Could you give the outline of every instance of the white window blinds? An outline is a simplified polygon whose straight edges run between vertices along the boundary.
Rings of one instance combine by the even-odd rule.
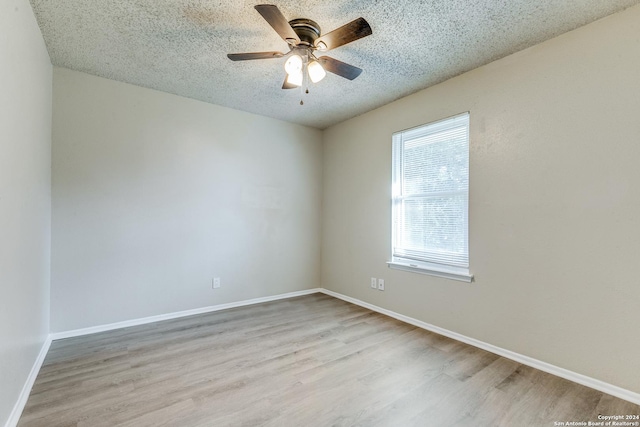
[[[399,133],[393,134],[393,242],[392,255],[393,261],[403,261],[409,263],[432,263],[443,266],[469,268],[468,245],[468,199],[469,177],[469,113],[463,114]]]

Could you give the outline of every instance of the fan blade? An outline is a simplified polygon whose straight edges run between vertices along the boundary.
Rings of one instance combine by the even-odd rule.
[[[327,47],[319,50],[324,51],[334,49],[354,41],[372,34],[371,28],[364,18],[359,18],[339,28],[321,36],[315,42],[315,47],[320,48],[322,43]]]
[[[227,54],[228,58],[234,61],[253,60],[257,59],[261,59],[280,58],[284,56],[284,54],[280,52],[274,52],[265,52],[243,53]]]
[[[288,76],[285,76],[284,83],[283,81],[282,89],[294,89],[300,87],[288,82]]]
[[[356,78],[361,74],[363,70],[359,68],[335,59],[327,56],[323,56],[319,58],[318,57],[318,61],[326,71],[330,72],[353,81]]]
[[[297,45],[300,41],[298,36],[293,29],[286,18],[282,14],[275,5],[262,4],[264,5],[256,5],[255,8],[280,36],[284,41],[292,45]]]

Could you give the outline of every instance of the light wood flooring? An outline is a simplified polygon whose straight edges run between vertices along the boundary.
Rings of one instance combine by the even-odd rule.
[[[554,422],[598,421],[597,415],[640,414],[640,407],[594,390],[545,373],[510,360],[320,293],[307,296],[255,305],[53,342],[19,423],[19,427],[183,426],[496,426],[554,426]]]

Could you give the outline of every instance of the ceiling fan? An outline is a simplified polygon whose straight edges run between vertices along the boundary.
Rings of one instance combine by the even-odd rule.
[[[358,18],[337,29],[322,35],[319,25],[310,19],[301,18],[288,21],[275,5],[262,4],[254,7],[288,45],[289,53],[275,52],[236,53],[226,55],[233,61],[237,61],[288,57],[285,65],[286,77],[281,89],[291,89],[302,86],[307,75],[313,83],[317,83],[325,77],[327,71],[350,80],[354,79],[361,74],[362,69],[327,56],[316,57],[314,53],[318,51],[323,52],[331,50],[372,34],[372,30],[364,18]]]

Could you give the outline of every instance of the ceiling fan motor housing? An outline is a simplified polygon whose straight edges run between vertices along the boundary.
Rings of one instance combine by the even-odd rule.
[[[298,36],[300,40],[299,45],[313,47],[315,41],[320,35],[320,26],[315,22],[309,19],[301,18],[297,19],[294,19],[288,22],[294,31]]]

